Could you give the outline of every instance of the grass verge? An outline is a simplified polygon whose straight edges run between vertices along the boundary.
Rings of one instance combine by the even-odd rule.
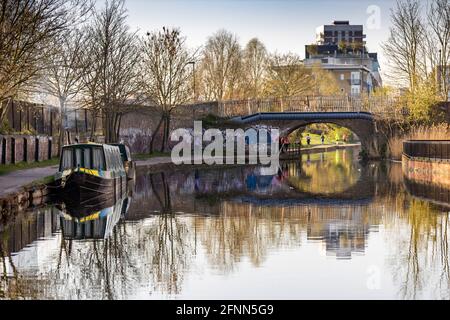
[[[0,165],[0,176],[8,174],[12,172],[29,169],[46,167],[51,166],[58,165],[59,163],[59,158],[53,158],[53,159],[40,162],[27,163],[23,162],[15,164],[7,165]]]

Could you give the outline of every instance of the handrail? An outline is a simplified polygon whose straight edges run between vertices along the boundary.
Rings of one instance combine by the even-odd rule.
[[[374,114],[394,116],[399,113],[395,107],[398,103],[398,97],[364,97],[342,96],[295,96],[291,97],[255,99],[233,100],[218,102],[218,108],[219,116],[224,117],[229,117],[246,116],[259,113],[282,112],[366,112]]]

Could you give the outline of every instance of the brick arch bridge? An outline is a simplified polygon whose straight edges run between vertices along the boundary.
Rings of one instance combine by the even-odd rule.
[[[387,142],[387,138],[390,133],[389,124],[403,120],[405,116],[404,110],[398,107],[398,97],[381,97],[365,96],[357,97],[340,95],[338,96],[328,96],[273,98],[248,100],[226,101],[218,103],[217,114],[220,118],[228,119],[228,123],[242,127],[247,127],[259,124],[280,128],[282,135],[287,135],[302,127],[317,123],[331,123],[347,128],[357,135],[361,141],[362,147],[366,152],[369,158],[382,158],[382,149]]]
[[[380,146],[385,142],[382,135],[378,131],[374,115],[367,113],[345,112],[338,113],[334,112],[310,113],[300,113],[287,112],[283,113],[262,113],[244,117],[238,117],[231,119],[232,123],[243,127],[252,126],[257,124],[280,128],[280,135],[287,136],[301,128],[312,124],[323,123],[335,124],[339,126],[347,128],[357,135],[361,142],[362,147],[370,158],[380,158]]]

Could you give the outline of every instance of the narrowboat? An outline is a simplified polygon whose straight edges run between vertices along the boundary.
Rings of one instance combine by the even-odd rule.
[[[119,147],[105,144],[81,144],[71,145],[63,147],[60,162],[59,170],[55,177],[56,184],[60,189],[60,194],[67,198],[72,202],[83,205],[89,202],[101,202],[110,199],[116,201],[121,198],[126,191],[127,187],[127,178],[124,166],[122,160]]]
[[[119,147],[120,152],[125,171],[129,180],[133,180],[135,179],[136,169],[134,161],[132,161],[131,155],[129,147],[124,144],[116,143],[118,144],[110,144],[110,145]]]

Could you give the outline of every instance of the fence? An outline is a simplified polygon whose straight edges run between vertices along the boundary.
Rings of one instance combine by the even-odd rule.
[[[2,108],[6,108],[6,118],[8,125],[10,131],[19,133],[27,131],[28,132],[40,135],[47,135],[52,136],[58,130],[60,118],[59,117],[59,109],[51,106],[47,106],[20,101],[11,101],[3,105]]]
[[[11,133],[20,133],[40,135],[55,136],[59,135],[60,125],[61,121],[59,108],[52,106],[43,105],[20,101],[10,101],[1,107],[6,108],[6,119]],[[68,131],[77,134],[89,132],[94,125],[98,133],[102,130],[102,118],[98,116],[94,118],[91,111],[84,109],[71,109],[67,111],[67,121],[66,126]]]
[[[405,141],[403,147],[405,155],[412,158],[420,158],[434,160],[450,160],[450,141]]]
[[[232,117],[252,115],[258,113],[281,112],[369,112],[374,114],[394,116],[404,116],[405,110],[398,108],[398,98],[394,97],[364,97],[342,96],[299,96],[297,97],[259,99],[224,101],[219,103],[218,110],[219,116],[224,117]]]
[[[55,107],[20,101],[15,101],[11,100],[1,106],[5,113],[6,125],[2,133],[0,133],[0,165],[16,164],[22,162],[27,163],[45,161],[57,156],[59,148],[59,136],[61,120],[59,108]],[[75,141],[74,138],[78,137],[80,142],[89,140],[92,128],[96,129],[93,135],[102,136],[102,118],[98,116],[94,117],[92,113],[88,110],[82,109],[70,109],[67,113],[66,129],[71,134],[65,135],[66,143]]]

